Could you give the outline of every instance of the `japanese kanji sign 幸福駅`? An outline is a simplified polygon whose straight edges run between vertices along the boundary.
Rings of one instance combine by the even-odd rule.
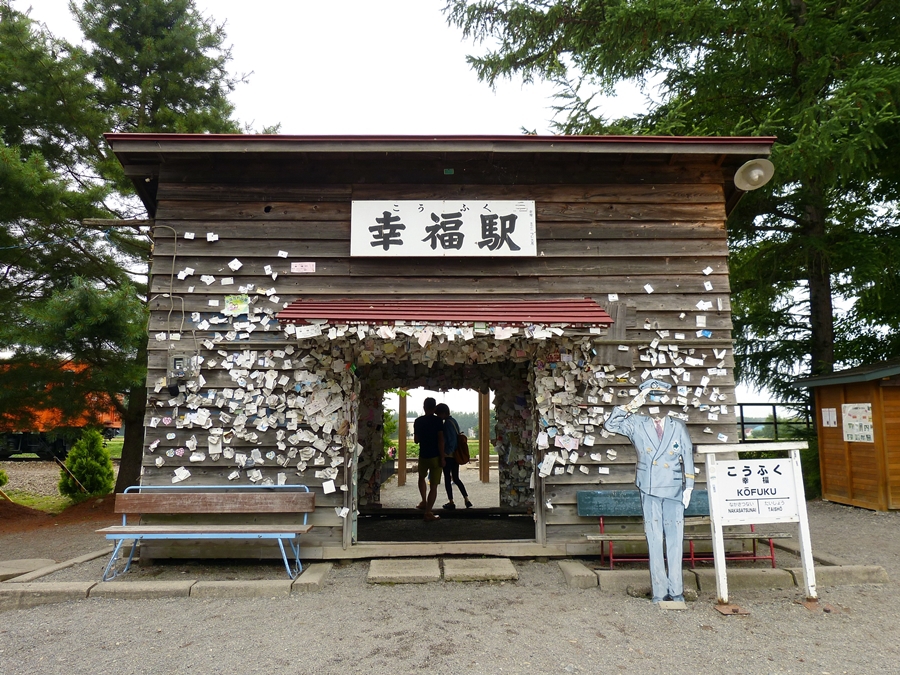
[[[420,257],[536,256],[536,226],[534,201],[452,200],[442,201],[380,201],[353,201],[351,215],[351,256],[383,257],[388,256]]]

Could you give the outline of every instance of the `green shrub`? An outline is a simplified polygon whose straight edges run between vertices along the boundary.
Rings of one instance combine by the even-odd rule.
[[[4,470],[0,469],[0,488],[7,484],[8,480],[8,476]]]
[[[108,451],[104,448],[102,435],[97,430],[87,430],[69,453],[65,464],[78,483],[65,471],[61,469],[59,487],[60,494],[76,499],[94,495],[104,495],[112,491],[114,484],[114,472]],[[80,489],[78,482],[86,490],[87,494]]]
[[[394,446],[394,441],[391,439],[396,435],[398,427],[398,421],[395,412],[387,408],[383,408],[383,431],[382,435],[383,447],[383,457],[386,457],[390,447]]]

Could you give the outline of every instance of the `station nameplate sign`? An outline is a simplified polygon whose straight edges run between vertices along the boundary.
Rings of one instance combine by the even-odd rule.
[[[791,459],[717,460],[715,496],[718,503],[723,525],[795,522],[799,519],[798,501]]]
[[[527,200],[471,200],[394,201],[353,201],[351,213],[351,256],[382,257],[532,257],[537,255],[535,202]]]

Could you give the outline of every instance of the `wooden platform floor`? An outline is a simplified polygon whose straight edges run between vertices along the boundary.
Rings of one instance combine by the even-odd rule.
[[[474,541],[535,540],[535,524],[531,515],[511,512],[500,509],[458,509],[452,512],[438,509],[434,512],[441,517],[438,521],[425,522],[421,512],[414,509],[383,509],[360,514],[357,525],[357,541],[361,544],[375,542],[403,542],[410,543]]]

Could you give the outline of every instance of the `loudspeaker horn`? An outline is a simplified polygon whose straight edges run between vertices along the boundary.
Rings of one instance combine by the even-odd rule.
[[[766,159],[755,159],[747,162],[740,167],[735,174],[734,179],[735,186],[742,191],[751,191],[759,188],[765,185],[772,177],[774,173],[774,166],[772,162]]]

